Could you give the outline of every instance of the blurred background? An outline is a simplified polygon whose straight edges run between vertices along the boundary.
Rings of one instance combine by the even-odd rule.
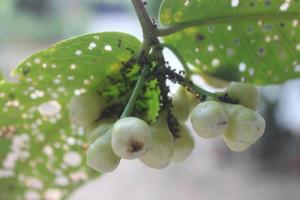
[[[156,170],[145,167],[139,161],[123,161],[117,170],[88,183],[73,193],[69,200],[94,200],[98,199],[111,200],[153,199],[160,200],[168,199],[179,200],[184,199],[211,200],[215,199],[232,200],[249,199],[280,200],[284,199],[295,200],[300,200],[300,80],[293,80],[279,86],[271,86],[260,88],[262,95],[262,103],[259,110],[265,117],[267,125],[266,132],[262,139],[245,152],[241,153],[235,153],[228,150],[221,139],[205,140],[195,136],[196,146],[191,156],[184,163],[174,163],[164,170]],[[0,0],[0,70],[8,80],[10,70],[29,55],[63,39],[85,33],[93,32],[114,31],[127,32],[141,39],[141,31],[129,0]],[[148,1],[147,8],[153,17],[157,16],[156,10],[161,0],[152,0],[153,4]],[[179,63],[170,52],[165,52],[171,66],[179,66]],[[199,84],[204,84],[199,78]]]

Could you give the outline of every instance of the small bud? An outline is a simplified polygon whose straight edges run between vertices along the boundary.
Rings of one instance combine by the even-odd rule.
[[[70,112],[69,113],[69,117],[72,123],[79,126],[85,126],[89,125],[93,123],[100,117],[101,113],[104,109],[106,107],[106,103],[105,99],[96,92],[90,92],[88,93],[82,94],[78,96],[73,97],[70,103],[69,108]]]
[[[174,142],[175,150],[172,160],[179,162],[184,160],[190,155],[194,148],[195,144],[194,140],[185,124],[181,124],[179,128],[179,132],[177,134],[180,136],[174,138]]]
[[[101,173],[105,173],[110,172],[117,168],[119,164],[120,160],[120,159],[113,151],[111,145],[111,130],[109,130],[103,135],[97,138],[89,147],[87,151],[87,164],[92,168]]]
[[[207,101],[203,103],[201,103],[194,108],[191,114],[191,120],[192,126],[196,133],[200,136],[204,138],[214,138],[222,135],[226,132],[228,125],[229,118],[224,109],[224,107],[222,104],[215,101]]]
[[[171,162],[174,151],[174,142],[172,133],[169,130],[167,123],[167,112],[163,111],[157,120],[151,127],[152,138],[152,142],[148,150],[145,154],[140,157],[140,160],[147,166],[159,169],[166,167]]]
[[[116,154],[122,158],[127,159],[134,159],[139,157],[146,152],[151,143],[151,133],[150,128],[147,123],[142,120],[138,118],[132,117],[127,117],[119,120],[115,123],[112,129],[112,146],[113,150]]]

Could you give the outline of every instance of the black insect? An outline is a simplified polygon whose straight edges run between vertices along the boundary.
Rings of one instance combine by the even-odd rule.
[[[240,102],[236,99],[233,99],[228,96],[228,93],[226,93],[223,95],[218,97],[218,99],[226,103],[234,104],[238,104]]]
[[[131,54],[134,54],[135,52],[135,51],[128,47],[126,47],[126,50],[130,51]]]
[[[118,42],[118,46],[117,44],[118,48],[120,48],[122,47],[122,39],[119,39]]]
[[[22,72],[25,77],[30,71],[30,69],[26,66],[22,68]]]
[[[196,41],[198,42],[202,42],[204,40],[204,36],[200,33],[196,34]]]
[[[157,27],[157,26],[156,22],[154,18],[151,18],[152,23],[155,28]]]

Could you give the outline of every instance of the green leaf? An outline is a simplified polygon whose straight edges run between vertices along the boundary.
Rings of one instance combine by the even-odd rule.
[[[287,80],[300,77],[300,30],[299,26],[300,14],[300,1],[294,1],[278,0],[274,1],[242,0],[185,0],[164,0],[160,13],[160,20],[163,25],[169,27],[173,30],[186,27],[186,29],[168,37],[164,38],[164,41],[176,47],[188,63],[195,67],[203,73],[227,80],[234,81],[243,81],[256,84],[264,84],[281,83]]]
[[[76,188],[88,180],[99,175],[86,166],[85,151],[88,146],[86,135],[82,128],[73,126],[69,123],[68,112],[68,103],[72,97],[86,91],[98,91],[108,98],[124,107],[138,76],[139,69],[136,65],[130,64],[134,55],[140,51],[141,43],[135,38],[129,35],[121,33],[96,33],[82,36],[66,40],[36,54],[27,59],[14,70],[13,74],[19,77],[19,83],[0,82],[0,198],[5,200],[26,199],[64,199]],[[160,104],[155,103],[138,114],[150,121],[155,119]],[[144,90],[147,98],[143,105],[158,101],[159,97],[159,92],[157,88]]]

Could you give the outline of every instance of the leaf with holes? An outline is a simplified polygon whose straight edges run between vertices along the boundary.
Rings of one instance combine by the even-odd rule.
[[[14,70],[13,74],[19,77],[19,83],[0,82],[0,179],[0,199],[63,199],[77,187],[89,179],[98,175],[86,166],[85,159],[85,151],[88,146],[85,133],[82,128],[70,125],[68,115],[68,103],[73,96],[88,91],[98,91],[115,103],[117,107],[124,108],[130,92],[138,77],[139,69],[133,62],[133,56],[140,51],[141,43],[135,38],[129,35],[121,33],[96,33],[82,36],[66,40],[36,54],[27,59]],[[149,121],[154,120],[159,109],[159,92],[156,86],[143,90],[144,94],[141,99],[136,114]],[[150,82],[149,85],[157,85]]]
[[[160,19],[162,24],[171,28],[167,31],[185,28],[184,30],[165,38],[164,41],[169,44],[175,46],[185,59],[187,63],[197,68],[201,73],[205,73],[223,79],[233,81],[243,81],[256,84],[265,84],[280,83],[290,79],[300,77],[300,28],[299,24],[300,16],[300,1],[293,1],[279,0],[275,1],[267,0],[263,1],[253,0],[213,0],[209,1],[205,0],[164,0],[160,12]]]

